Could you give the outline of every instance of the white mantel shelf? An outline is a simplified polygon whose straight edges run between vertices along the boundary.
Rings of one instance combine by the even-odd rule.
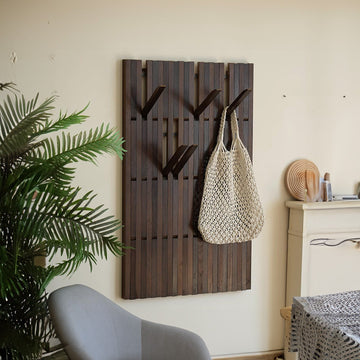
[[[360,207],[360,199],[358,200],[335,201],[325,202],[314,202],[292,201],[286,201],[286,207],[295,209],[310,210],[315,210],[320,209],[318,210],[331,209],[336,209],[353,208]]]

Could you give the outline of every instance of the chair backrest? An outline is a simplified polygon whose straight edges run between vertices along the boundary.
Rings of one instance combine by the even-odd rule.
[[[83,285],[71,285],[54,291],[50,296],[48,302],[51,316],[56,332],[66,351],[72,360],[98,360],[105,359],[130,360],[141,359],[141,320],[123,309],[96,291]]]

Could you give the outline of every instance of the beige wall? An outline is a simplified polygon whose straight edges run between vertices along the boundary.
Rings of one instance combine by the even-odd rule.
[[[334,193],[352,193],[359,178],[360,170],[358,135],[360,131],[360,52],[359,47],[360,21],[360,3],[356,0],[331,1],[327,0],[260,0],[184,1],[96,0],[0,0],[0,81],[14,81],[28,97],[38,92],[44,97],[54,93],[59,95],[58,107],[70,111],[81,108],[89,102],[90,126],[106,121],[121,128],[121,58],[235,62],[251,62],[255,64],[254,121],[254,163],[258,184],[265,210],[266,222],[261,235],[253,242],[252,289],[244,292],[126,301],[120,299],[120,261],[113,258],[101,262],[91,274],[84,266],[70,279],[55,280],[50,290],[65,284],[81,282],[89,285],[115,300],[130,311],[144,318],[187,328],[201,334],[213,355],[247,353],[281,348],[283,327],[278,310],[284,304],[287,213],[283,203],[289,197],[284,188],[284,171],[290,162],[299,158],[314,160],[322,173],[328,171],[332,174]],[[121,205],[120,162],[112,158],[101,158],[98,167],[80,165],[76,180],[86,189],[93,189],[99,194],[98,201],[103,202],[120,217]]]

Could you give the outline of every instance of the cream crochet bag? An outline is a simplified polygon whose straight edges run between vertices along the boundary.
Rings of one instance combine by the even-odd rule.
[[[228,108],[225,108],[222,114],[217,142],[206,169],[203,194],[199,216],[199,221],[198,226],[203,238],[207,242],[217,244],[223,244],[241,242],[254,239],[260,232],[263,226],[264,220],[263,211],[256,185],[251,161],[247,151],[240,139],[235,110],[231,115],[231,122],[232,142],[230,151],[226,149],[223,141],[226,113]]]

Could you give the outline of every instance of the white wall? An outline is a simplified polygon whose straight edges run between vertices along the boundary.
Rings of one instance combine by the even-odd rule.
[[[322,173],[329,171],[332,175],[334,193],[352,193],[359,179],[358,145],[360,101],[360,54],[358,37],[360,33],[360,3],[356,0],[292,0],[221,0],[175,1],[87,0],[0,0],[0,82],[14,81],[28,97],[39,91],[42,97],[55,93],[59,95],[58,106],[65,111],[79,109],[90,101],[88,126],[95,126],[103,120],[121,128],[121,60],[125,58],[142,59],[236,62],[251,62],[255,64],[254,106],[254,166],[265,211],[266,222],[261,235],[253,242],[252,289],[244,292],[125,301],[120,298],[120,260],[112,258],[101,262],[91,274],[84,266],[70,279],[56,279],[49,290],[67,284],[79,282],[90,285],[134,313],[147,319],[175,325],[193,330],[203,337],[213,355],[246,353],[282,348],[283,324],[278,311],[284,305],[287,213],[283,203],[289,197],[284,188],[284,172],[289,163],[298,158],[307,158],[315,162]],[[98,167],[80,165],[76,181],[87,189],[94,189],[99,195],[98,201],[103,203],[119,216],[121,200],[120,162],[109,157],[100,159]]]

